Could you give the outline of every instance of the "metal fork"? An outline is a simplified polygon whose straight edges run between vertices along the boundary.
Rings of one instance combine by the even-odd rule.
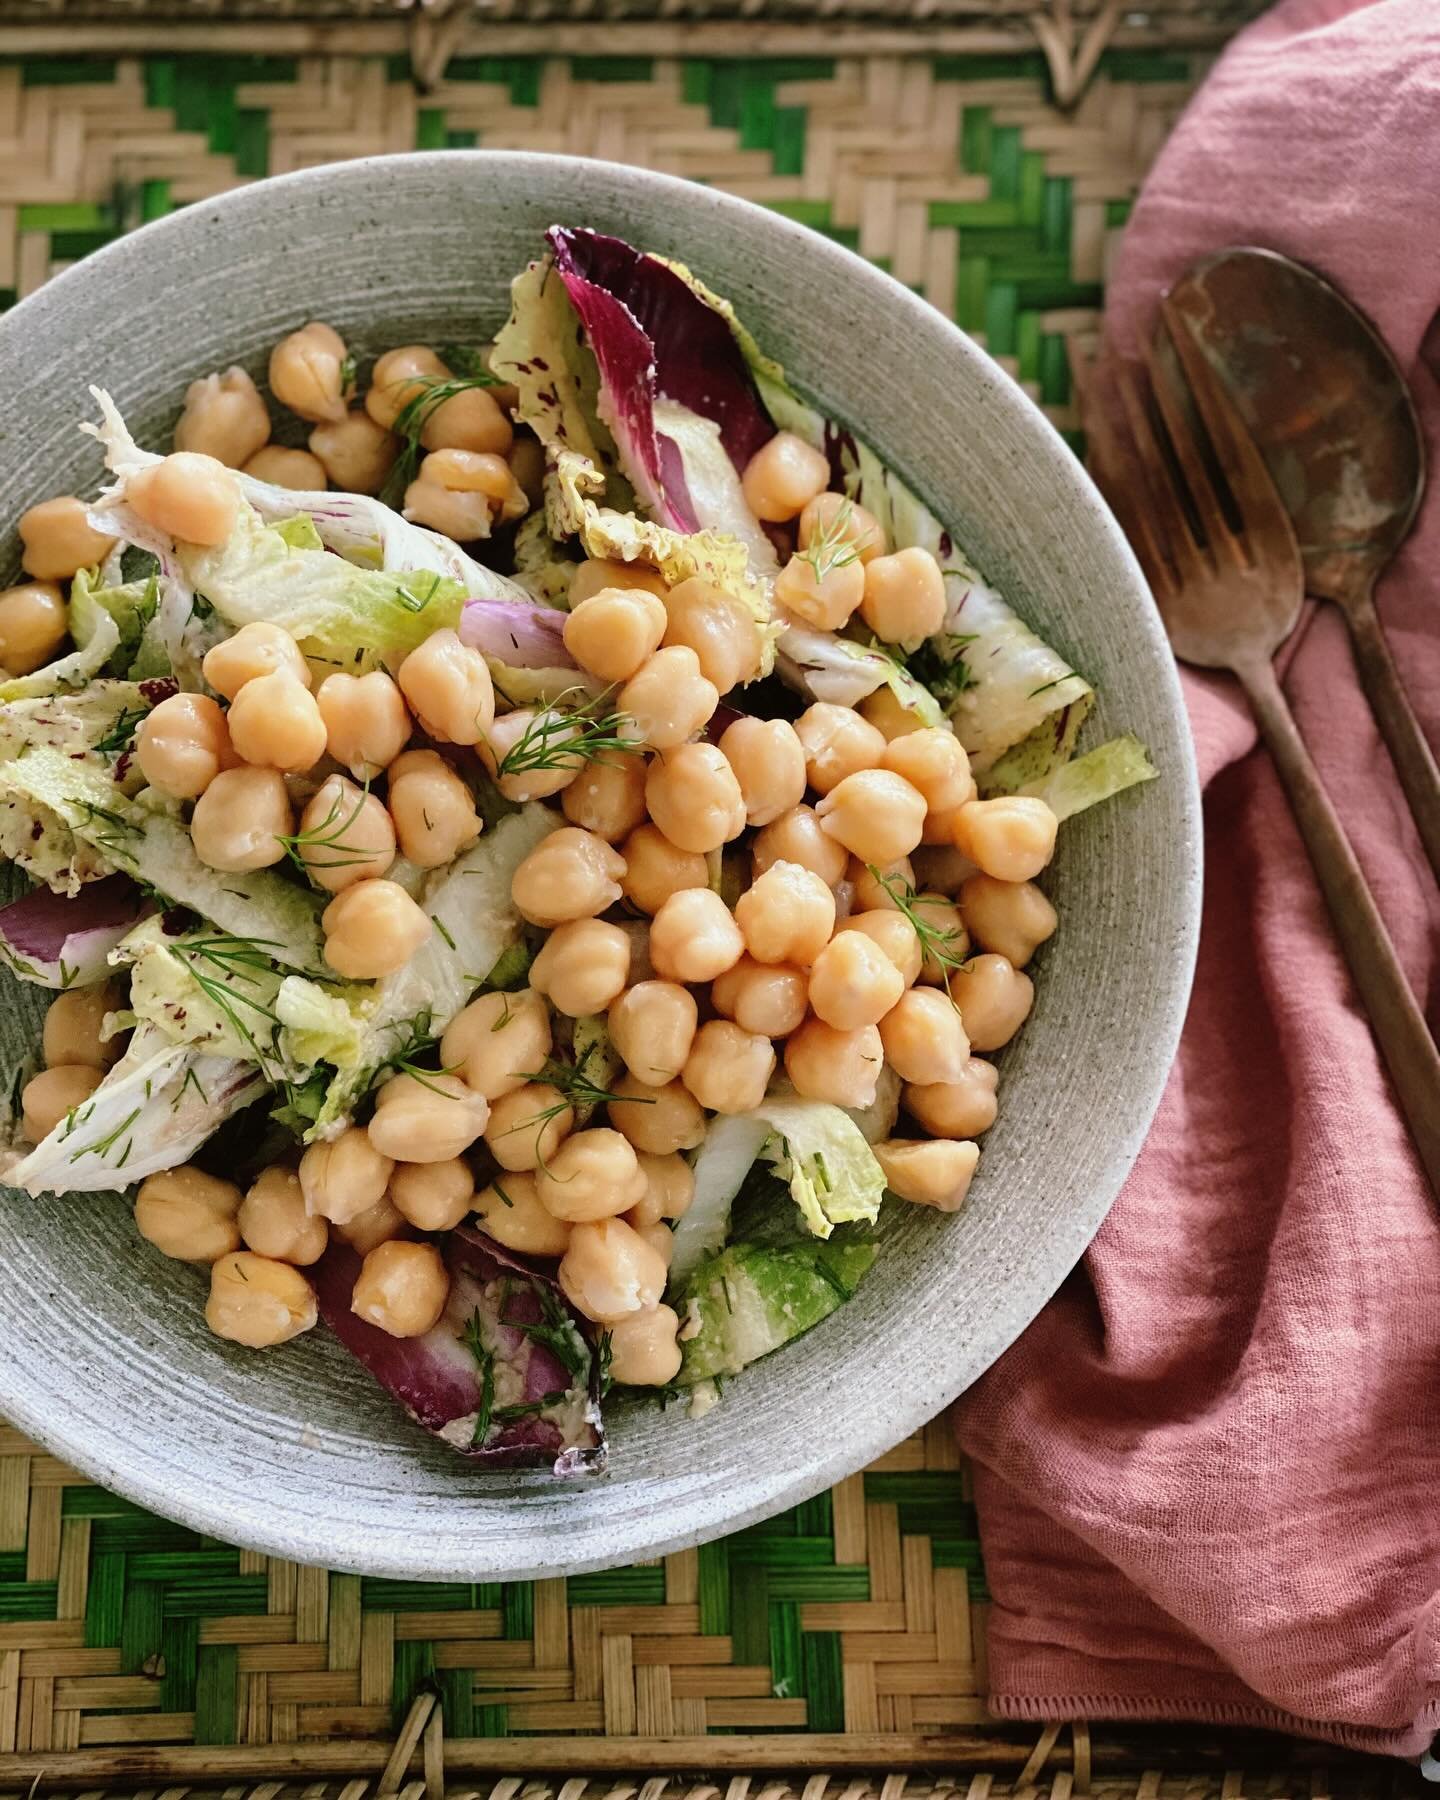
[[[1440,1055],[1400,965],[1392,940],[1302,739],[1274,671],[1273,656],[1296,624],[1304,592],[1303,562],[1288,515],[1253,441],[1220,382],[1180,319],[1165,308],[1165,324],[1208,443],[1197,439],[1174,376],[1151,350],[1145,358],[1149,389],[1134,365],[1118,365],[1113,379],[1132,442],[1128,449],[1105,402],[1097,373],[1076,363],[1077,390],[1095,478],[1124,528],[1149,581],[1177,657],[1202,667],[1230,670],[1241,683],[1265,743],[1279,771],[1322,892],[1432,1188],[1440,1196]]]

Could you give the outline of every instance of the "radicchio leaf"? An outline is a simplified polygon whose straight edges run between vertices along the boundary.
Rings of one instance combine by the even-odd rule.
[[[58,989],[98,982],[108,974],[107,956],[134,924],[145,906],[142,893],[125,875],[116,875],[84,885],[73,897],[38,888],[0,910],[0,955],[18,977],[41,986]]]
[[[337,1239],[311,1272],[322,1316],[344,1345],[425,1429],[486,1469],[547,1466],[560,1476],[599,1471],[606,1461],[599,1407],[600,1363],[551,1274],[507,1251],[468,1226],[450,1232],[442,1247],[452,1284],[445,1313],[433,1330],[415,1339],[397,1339],[359,1318],[350,1308],[361,1257]]]

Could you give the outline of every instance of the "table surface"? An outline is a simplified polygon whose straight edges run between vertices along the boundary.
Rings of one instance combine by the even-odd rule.
[[[150,1745],[248,1745],[385,1736],[426,1676],[439,1683],[451,1736],[880,1733],[900,1765],[916,1736],[985,1725],[984,1583],[966,1472],[943,1420],[828,1494],[754,1529],[657,1563],[559,1581],[471,1586],[376,1581],[305,1568],[203,1539],[103,1492],[0,1426],[0,1753]],[[691,62],[598,57],[467,59],[422,98],[393,59],[151,55],[0,62],[0,303],[6,304],[125,229],[243,180],[339,158],[407,149],[483,145],[576,152],[645,164],[713,183],[776,208],[871,257],[982,339],[1066,433],[1073,432],[1066,339],[1094,336],[1108,255],[1140,180],[1202,69],[1199,56],[1112,52],[1078,111],[1065,117],[1049,105],[1038,55]]]

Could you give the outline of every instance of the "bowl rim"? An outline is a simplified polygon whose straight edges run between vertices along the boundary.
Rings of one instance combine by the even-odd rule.
[[[1152,595],[1125,536],[1081,464],[1035,402],[968,334],[911,289],[863,257],[806,226],[743,198],[636,165],[544,152],[480,148],[394,153],[325,163],[252,182],[189,205],[113,241],[52,278],[0,318],[0,339],[80,285],[103,280],[187,237],[202,212],[210,222],[243,215],[277,190],[334,187],[383,167],[425,167],[468,162],[507,166],[498,178],[525,181],[528,174],[637,185],[739,218],[760,216],[778,246],[808,258],[821,276],[828,265],[868,290],[874,305],[907,314],[926,330],[947,336],[949,352],[1008,393],[1008,403],[1027,418],[1039,479],[1082,511],[1129,576],[1140,631],[1167,711],[1176,721],[1175,758],[1164,770],[1177,824],[1194,853],[1180,864],[1176,943],[1169,958],[1163,1034],[1144,1078],[1131,1090],[1132,1127],[1113,1142],[1104,1175],[1066,1224],[1074,1257],[1028,1286],[1026,1302],[975,1340],[974,1357],[986,1372],[1033,1320],[1078,1262],[1104,1221],[1150,1129],[1176,1054],[1194,973],[1201,916],[1203,861],[1199,780],[1179,675]],[[762,1493],[717,1523],[701,1516],[679,1529],[581,1557],[548,1556],[517,1571],[474,1562],[445,1566],[448,1548],[421,1533],[395,1532],[387,1545],[340,1545],[322,1520],[280,1542],[260,1526],[264,1511],[194,1480],[187,1491],[177,1491],[171,1466],[127,1443],[119,1465],[92,1436],[71,1435],[42,1380],[0,1357],[0,1411],[43,1447],[107,1489],[228,1544],[373,1576],[438,1580],[537,1579],[610,1567],[693,1547],[799,1505],[870,1463],[937,1415],[972,1384],[936,1371],[895,1393],[893,1408],[764,1483]]]

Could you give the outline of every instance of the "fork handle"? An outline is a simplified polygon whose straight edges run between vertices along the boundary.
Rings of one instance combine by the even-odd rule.
[[[1440,769],[1416,718],[1396,668],[1369,589],[1343,603],[1359,674],[1372,710],[1384,738],[1432,870],[1440,880]]]
[[[1420,1159],[1436,1195],[1440,1198],[1440,1054],[1400,965],[1395,948],[1349,842],[1303,742],[1269,659],[1236,667],[1263,737],[1278,769],[1352,975],[1367,1012]]]

